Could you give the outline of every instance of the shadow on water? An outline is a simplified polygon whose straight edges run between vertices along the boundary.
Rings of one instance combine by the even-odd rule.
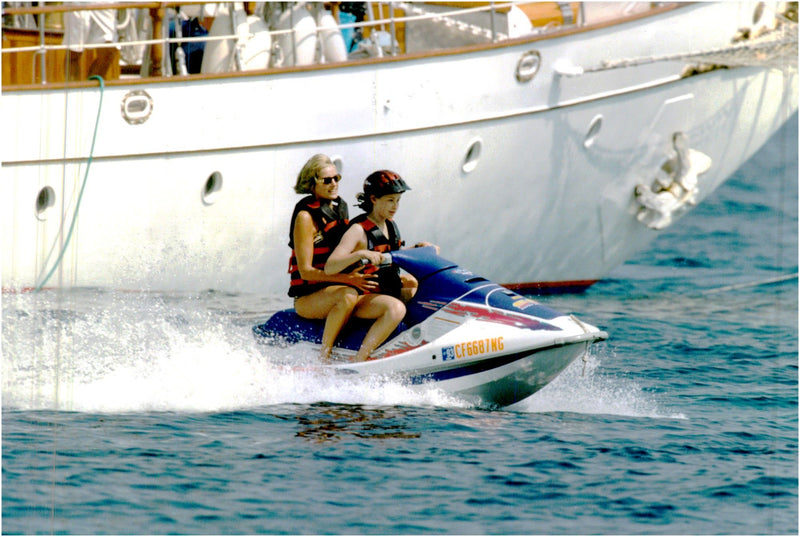
[[[367,408],[359,406],[345,405],[334,405],[327,403],[318,403],[308,407],[305,413],[296,416],[300,429],[295,436],[317,443],[336,442],[345,437],[352,437],[369,440],[402,439],[420,438],[420,432],[410,432],[402,423],[407,416],[407,412],[397,408]]]

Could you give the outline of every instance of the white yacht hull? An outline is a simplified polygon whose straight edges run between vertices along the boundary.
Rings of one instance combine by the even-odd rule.
[[[658,232],[641,219],[637,185],[651,184],[674,154],[674,135],[683,134],[690,148],[711,164],[698,171],[695,197],[675,211],[667,225],[709,194],[760,148],[797,109],[797,68],[740,67],[681,77],[686,61],[655,61],[625,68],[590,71],[610,58],[651,57],[708,48],[729,38],[751,12],[718,4],[690,6],[625,23],[540,39],[522,38],[491,46],[403,58],[210,77],[109,82],[102,93],[98,85],[13,89],[2,94],[5,139],[0,197],[3,290],[79,286],[167,290],[208,289],[283,294],[288,287],[288,222],[297,197],[292,188],[300,167],[314,152],[332,155],[342,171],[341,195],[353,206],[365,175],[378,168],[397,170],[411,187],[397,219],[408,243],[424,240],[438,244],[445,255],[500,283],[521,286],[584,287],[601,278],[651,241]],[[532,81],[518,81],[518,63],[532,50],[542,58]],[[129,105],[136,100],[149,113],[143,122],[129,121],[141,109]],[[90,151],[99,108],[95,148]]]

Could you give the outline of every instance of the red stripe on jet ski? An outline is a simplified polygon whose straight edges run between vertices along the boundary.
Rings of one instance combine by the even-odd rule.
[[[502,284],[502,286],[512,290],[528,294],[539,295],[560,294],[579,293],[584,291],[599,280],[576,280],[574,281],[546,282],[530,282]]]

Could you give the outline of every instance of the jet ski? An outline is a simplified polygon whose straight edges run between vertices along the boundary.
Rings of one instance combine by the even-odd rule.
[[[406,305],[407,315],[394,332],[372,355],[369,361],[354,363],[349,361],[356,353],[372,321],[350,318],[335,344],[331,363],[313,367],[342,374],[367,376],[380,375],[403,379],[411,384],[433,383],[441,389],[482,406],[503,407],[523,400],[547,385],[575,359],[584,355],[592,343],[607,339],[607,333],[570,315],[561,313],[479,276],[437,255],[435,247],[429,246],[386,253],[384,262],[393,263],[414,276],[420,282],[417,292]],[[307,344],[318,351],[325,321],[301,318],[292,308],[274,313],[265,323],[252,327],[258,343],[283,347]]]

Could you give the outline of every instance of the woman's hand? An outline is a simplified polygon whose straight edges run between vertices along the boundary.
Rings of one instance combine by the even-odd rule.
[[[363,266],[356,269],[351,273],[344,275],[347,279],[348,284],[366,292],[374,292],[379,291],[378,278],[376,274],[363,274],[364,267]]]

